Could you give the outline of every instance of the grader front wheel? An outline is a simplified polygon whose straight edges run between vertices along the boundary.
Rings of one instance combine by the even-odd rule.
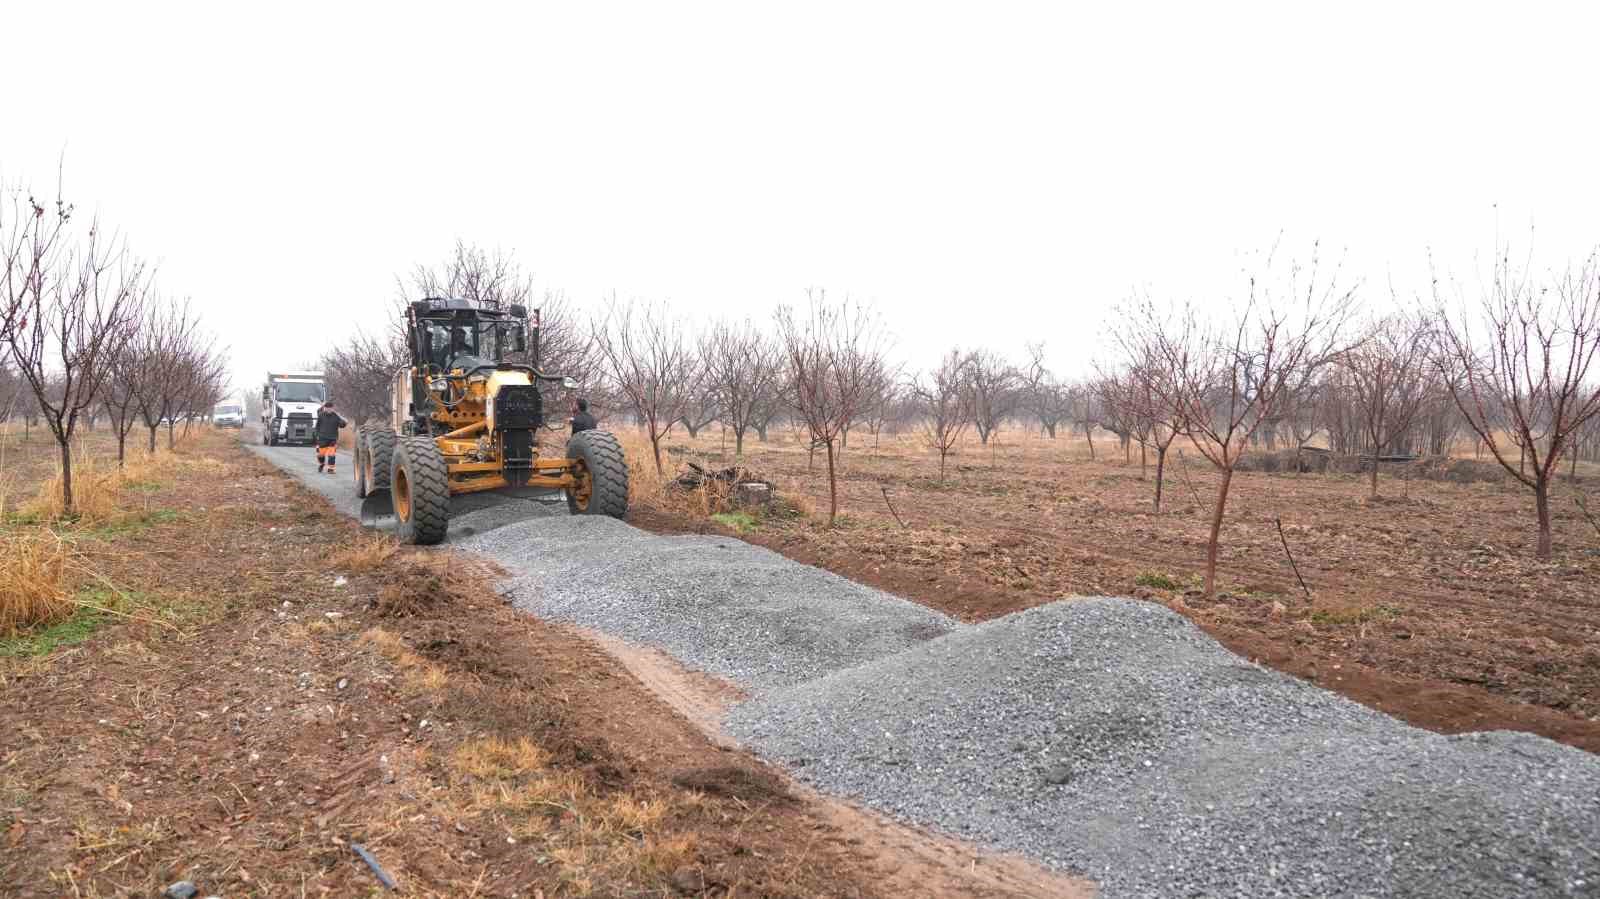
[[[431,438],[408,437],[395,440],[389,484],[396,522],[396,535],[401,543],[416,545],[437,544],[444,539],[448,525],[449,493],[448,477],[445,461],[437,446]]]
[[[574,515],[605,515],[620,519],[626,515],[628,500],[628,472],[623,451],[615,436],[608,432],[591,430],[577,433],[567,443],[567,457],[571,460],[575,485],[566,491],[569,510]]]

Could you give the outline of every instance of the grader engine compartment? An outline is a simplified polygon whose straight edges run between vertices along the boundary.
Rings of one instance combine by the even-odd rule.
[[[627,508],[627,470],[619,443],[608,431],[584,431],[566,440],[564,453],[540,456],[541,430],[550,444],[562,440],[547,427],[542,388],[573,390],[578,385],[570,378],[547,374],[538,367],[539,319],[519,306],[501,307],[469,300],[431,298],[410,303],[406,311],[406,335],[411,364],[394,375],[390,422],[365,425],[358,432],[355,464],[357,493],[364,498],[362,521],[373,525],[393,517],[397,534],[404,543],[437,543],[445,537],[451,495],[493,490],[533,488],[564,491],[572,514],[602,514],[622,518]]]

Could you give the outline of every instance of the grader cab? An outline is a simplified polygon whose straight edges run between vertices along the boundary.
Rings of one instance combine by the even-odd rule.
[[[397,372],[391,387],[390,421],[362,426],[357,433],[354,467],[357,495],[363,497],[362,520],[371,525],[392,517],[401,542],[432,545],[445,539],[451,495],[494,490],[564,490],[571,513],[624,517],[628,504],[627,469],[620,444],[611,433],[590,429],[566,438],[559,427],[548,428],[541,385],[577,386],[571,379],[540,371],[538,310],[530,321],[523,307],[498,308],[471,300],[429,298],[407,306],[405,326],[411,365]],[[556,454],[541,454],[541,436],[563,449]],[[516,355],[528,358],[528,363],[507,361]]]

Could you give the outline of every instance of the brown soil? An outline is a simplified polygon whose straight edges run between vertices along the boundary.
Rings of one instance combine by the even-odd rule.
[[[1219,599],[1207,602],[1194,588],[1202,565],[1214,475],[1192,456],[1170,465],[1162,514],[1151,511],[1154,468],[1142,479],[1136,448],[1130,465],[1117,455],[1090,461],[1085,443],[1009,435],[993,452],[966,445],[943,484],[937,483],[937,459],[917,449],[911,438],[849,453],[841,482],[841,521],[831,530],[812,517],[766,516],[744,539],[971,621],[985,620],[1070,595],[1130,595],[1170,604],[1233,650],[1430,729],[1449,733],[1493,729],[1527,730],[1600,753],[1600,537],[1576,511],[1564,485],[1555,497],[1555,556],[1547,562],[1534,559],[1532,496],[1502,484],[1382,480],[1383,495],[1372,501],[1365,476],[1238,473],[1224,525]],[[826,476],[793,444],[749,445],[746,463],[813,508],[826,509]],[[640,526],[665,532],[727,530],[668,501],[630,516]],[[1307,600],[1279,541],[1278,520],[1313,597]],[[885,488],[904,527],[885,506]]]
[[[153,896],[173,880],[192,879],[206,896],[351,896],[377,893],[377,880],[351,847],[365,846],[411,896],[888,896],[932,868],[891,824],[875,830],[793,787],[749,756],[708,736],[592,641],[510,610],[495,595],[487,572],[441,553],[411,554],[384,549],[268,464],[212,439],[208,475],[160,485],[151,500],[181,516],[104,542],[85,541],[100,569],[121,588],[157,598],[147,616],[99,629],[87,642],[37,658],[0,658],[0,881],[8,896]],[[1040,895],[1026,883],[946,876],[913,890],[924,896]],[[682,693],[712,699],[700,683]],[[948,849],[971,868],[974,854]]]

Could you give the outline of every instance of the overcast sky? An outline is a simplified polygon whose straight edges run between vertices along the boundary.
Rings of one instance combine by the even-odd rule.
[[[1462,272],[1500,236],[1525,244],[1532,224],[1540,259],[1557,266],[1600,241],[1600,81],[1592,56],[1600,6],[1515,4],[870,4],[72,3],[8,4],[0,179],[51,186],[63,160],[67,196],[123,230],[136,251],[159,261],[164,290],[193,297],[233,351],[239,387],[259,384],[265,369],[310,359],[359,325],[381,321],[398,273],[445,256],[457,238],[514,252],[538,281],[592,307],[605,294],[665,299],[687,314],[767,316],[812,284],[875,302],[915,365],[953,344],[991,346],[1021,356],[1024,341],[1044,340],[1061,371],[1083,371],[1098,351],[1107,307],[1133,290],[1217,302],[1235,285],[1242,255],[1274,243],[1299,252],[1317,238],[1366,284],[1368,305],[1387,305],[1390,280],[1406,295],[1423,288],[1427,250]]]

